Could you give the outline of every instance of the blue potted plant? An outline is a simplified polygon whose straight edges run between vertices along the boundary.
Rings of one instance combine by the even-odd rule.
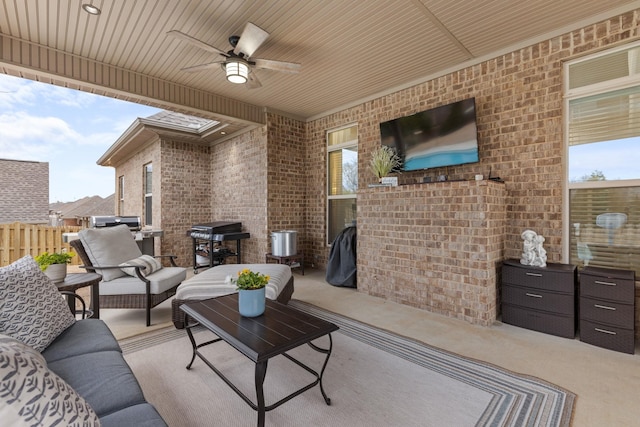
[[[269,276],[261,273],[254,272],[246,268],[238,272],[238,277],[235,279],[231,279],[236,285],[239,295],[239,311],[242,316],[249,317],[256,317],[262,315],[265,310],[265,291],[266,286],[269,281]]]

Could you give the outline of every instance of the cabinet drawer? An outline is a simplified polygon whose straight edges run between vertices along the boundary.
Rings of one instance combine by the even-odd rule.
[[[605,301],[583,297],[580,297],[580,318],[619,327],[634,329],[634,308],[633,304],[623,304],[615,302]]]
[[[627,353],[634,354],[635,350],[634,333],[633,329],[625,329],[608,326],[582,319],[580,321],[580,340],[587,343],[613,350]]]
[[[560,294],[533,288],[527,288],[509,285],[504,285],[502,292],[502,299],[503,303],[549,312],[557,314],[562,314],[570,316],[574,316],[574,308],[575,300],[573,294]]]
[[[613,277],[604,277],[600,275],[594,275],[583,272],[580,275],[580,295],[582,296],[606,299],[612,301],[618,301],[622,302],[633,303],[635,295],[635,283],[634,279],[625,279]]]
[[[514,306],[507,304],[502,304],[502,322],[529,329],[550,334],[568,338],[575,338],[575,321],[573,316],[563,316]]]
[[[549,290],[560,292],[574,293],[575,283],[575,270],[559,271],[555,271],[543,268],[534,268],[516,267],[508,265],[504,265],[502,271],[503,283],[506,283],[526,287]]]

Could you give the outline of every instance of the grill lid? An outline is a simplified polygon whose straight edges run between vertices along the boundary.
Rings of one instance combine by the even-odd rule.
[[[140,217],[136,216],[92,216],[90,219],[90,224],[92,228],[97,228],[110,227],[119,225],[124,224],[128,226],[131,230],[137,231],[141,229],[141,224]]]

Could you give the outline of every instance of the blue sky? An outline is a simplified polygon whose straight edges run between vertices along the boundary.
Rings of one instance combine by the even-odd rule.
[[[0,158],[5,159],[40,161],[49,163],[49,202],[67,202],[94,195],[106,197],[115,192],[114,168],[98,166],[96,162],[137,117],[147,117],[156,113],[159,109],[14,77],[0,74]]]

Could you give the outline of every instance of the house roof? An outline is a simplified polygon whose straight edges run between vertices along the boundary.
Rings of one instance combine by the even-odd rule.
[[[96,195],[96,196],[85,197],[76,201],[64,203],[61,202],[49,204],[49,210],[60,213],[61,218],[87,218],[91,216],[102,215],[115,215],[115,195],[113,194],[105,198]]]
[[[137,118],[129,127],[107,150],[97,161],[97,165],[114,167],[137,152],[145,145],[157,140],[158,136],[173,138],[197,144],[209,144],[213,139],[213,135],[226,128],[225,124],[215,120],[210,120],[171,111],[162,111],[146,118]]]
[[[48,2],[38,0],[4,1],[0,17],[0,72],[155,106],[225,123],[227,135],[265,123],[265,110],[271,110],[304,120],[310,120],[431,79],[462,68],[640,7],[639,0],[537,0],[519,1],[379,0],[355,1],[333,0],[267,0],[256,2],[217,0],[180,0],[151,3],[119,0],[97,2],[103,13],[97,16],[84,13],[79,0]],[[267,31],[270,35],[251,57],[303,64],[300,73],[293,74],[262,69],[254,70],[263,86],[253,89],[227,82],[218,63],[222,58],[218,52],[230,50],[229,36],[241,34],[248,21]],[[167,33],[175,29],[203,42],[198,45]],[[183,68],[205,63],[214,63],[203,71],[187,72]],[[225,137],[219,130],[212,140]]]

